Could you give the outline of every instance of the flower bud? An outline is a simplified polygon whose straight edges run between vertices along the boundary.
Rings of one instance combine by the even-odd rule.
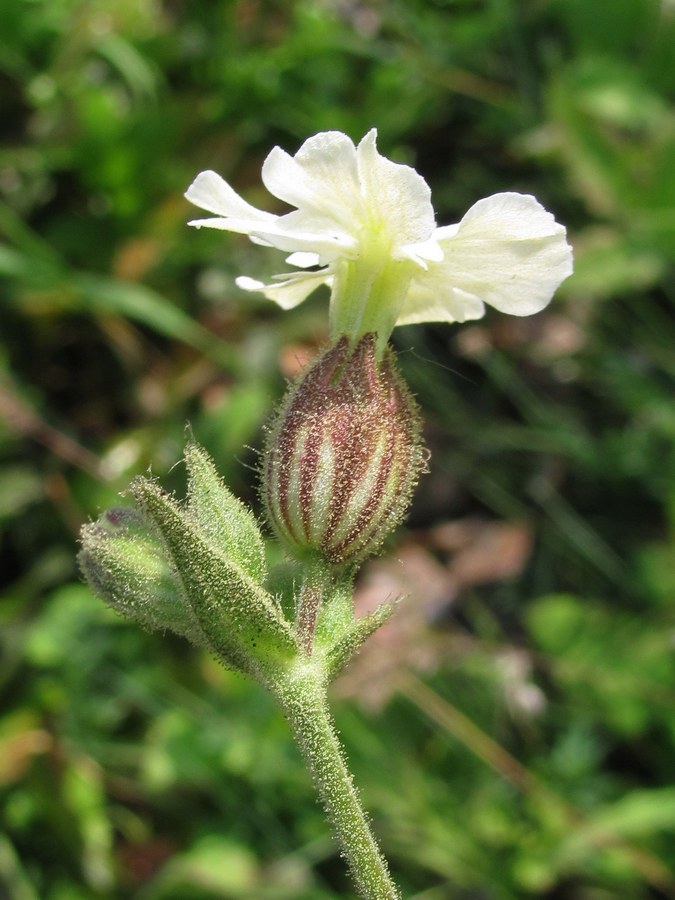
[[[225,665],[268,682],[297,652],[297,644],[290,623],[286,620],[275,597],[264,589],[266,577],[263,540],[253,514],[229,492],[217,473],[211,458],[191,440],[185,450],[185,462],[189,477],[187,502],[181,503],[161,489],[158,483],[148,478],[136,477],[129,488],[135,506],[110,510],[82,529],[82,548],[78,557],[83,575],[95,593],[116,610],[151,630],[170,630],[213,652]]]
[[[84,526],[81,533],[82,548],[78,557],[82,573],[94,592],[110,606],[150,630],[171,630],[201,645],[206,643],[194,614],[183,601],[178,583],[165,557],[160,541],[137,509],[126,507],[108,510],[96,521]]]
[[[263,470],[263,497],[271,525],[297,556],[318,554],[333,565],[353,564],[372,554],[404,516],[425,460],[417,406],[398,371],[393,351],[387,348],[381,360],[376,353],[377,336],[370,332],[352,347],[345,337],[326,350],[290,390],[269,433]]]

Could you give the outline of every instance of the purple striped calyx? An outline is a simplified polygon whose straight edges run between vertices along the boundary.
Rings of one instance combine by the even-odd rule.
[[[388,347],[382,355],[377,353],[377,335],[369,332],[353,347],[345,337],[327,349],[290,389],[269,432],[264,460],[262,492],[270,524],[295,556],[320,556],[334,566],[352,565],[372,554],[404,516],[425,461],[417,405],[398,371],[393,351]]]

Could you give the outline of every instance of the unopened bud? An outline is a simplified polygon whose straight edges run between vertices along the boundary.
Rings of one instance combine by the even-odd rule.
[[[94,592],[113,608],[149,629],[171,630],[199,644],[205,643],[195,616],[182,599],[180,589],[165,558],[161,543],[137,509],[126,507],[108,510],[95,522],[85,525],[81,533],[82,548],[78,557],[82,572]]]
[[[404,516],[425,460],[417,406],[398,371],[393,351],[389,349],[378,359],[375,334],[367,334],[352,348],[345,337],[322,354],[290,390],[268,436],[263,473],[263,496],[269,520],[280,537],[298,556],[318,554],[333,565],[353,564],[372,554]]]

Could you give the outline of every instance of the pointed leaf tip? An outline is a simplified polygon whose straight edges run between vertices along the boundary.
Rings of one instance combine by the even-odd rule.
[[[160,534],[177,575],[182,582],[187,599],[214,650],[229,662],[236,661],[236,666],[253,675],[273,667],[276,662],[295,653],[297,648],[290,628],[272,597],[237,565],[213,550],[210,535],[204,536],[199,525],[191,514],[186,512],[155,483],[144,478],[136,478],[130,489],[141,508]]]
[[[246,574],[259,584],[264,583],[266,572],[264,542],[257,522],[251,511],[231,493],[220,477],[212,460],[205,450],[194,441],[190,441],[185,448],[184,456],[189,478],[187,508],[198,524],[201,536],[217,554],[239,566]]]

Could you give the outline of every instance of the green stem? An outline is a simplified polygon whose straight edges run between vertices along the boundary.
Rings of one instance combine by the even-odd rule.
[[[275,692],[289,722],[346,859],[357,888],[364,900],[399,900],[400,895],[390,876],[387,864],[379,849],[360,801],[345,759],[328,707],[325,684],[322,675],[311,662],[298,663],[276,688]]]
[[[296,632],[300,646],[307,656],[311,656],[313,647],[318,615],[326,595],[328,586],[330,582],[330,574],[327,570],[324,562],[318,558],[307,561],[297,602],[296,617]]]

